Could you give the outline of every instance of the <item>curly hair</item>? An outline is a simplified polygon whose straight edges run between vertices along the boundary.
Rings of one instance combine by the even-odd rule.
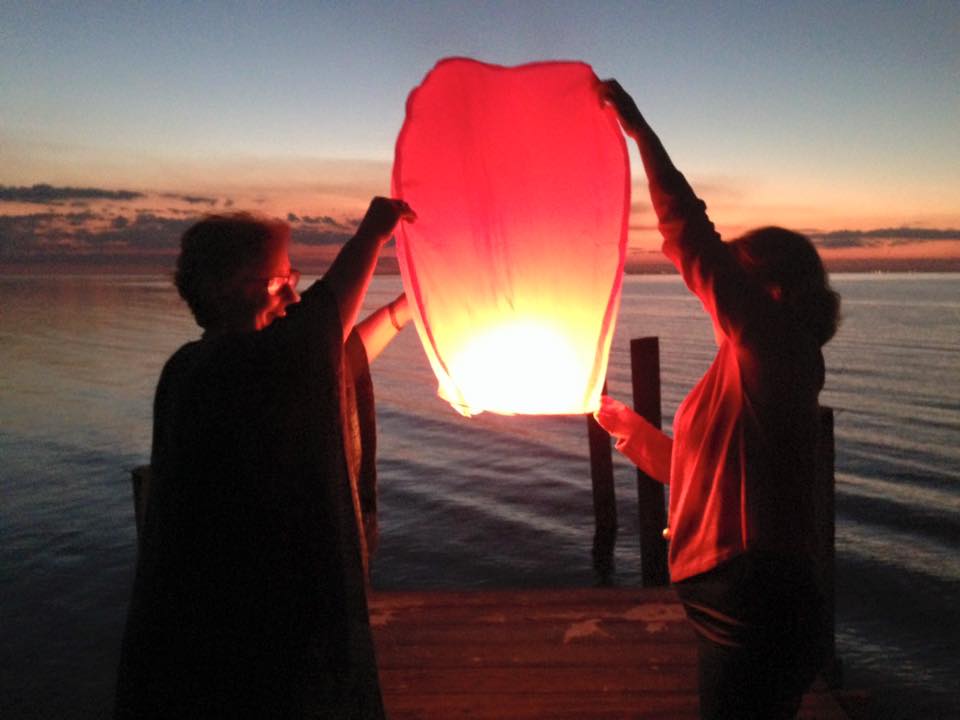
[[[779,227],[770,226],[753,230],[731,243],[741,264],[761,285],[775,290],[783,304],[790,309],[798,323],[814,335],[822,347],[834,336],[840,321],[840,295],[831,288],[827,272],[813,243],[804,235]]]
[[[179,293],[189,306],[198,325],[205,329],[221,327],[231,319],[249,311],[239,281],[246,272],[254,271],[266,259],[271,248],[289,239],[290,229],[288,224],[280,220],[245,212],[208,215],[186,230],[181,239],[181,249],[177,261],[174,281]]]

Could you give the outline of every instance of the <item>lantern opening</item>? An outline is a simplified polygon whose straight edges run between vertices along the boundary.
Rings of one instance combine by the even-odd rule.
[[[456,388],[441,386],[441,395],[464,415],[471,415],[480,410],[488,410],[504,414],[547,414],[568,413],[570,408],[583,403],[579,388],[569,382],[569,378],[579,376],[589,368],[592,358],[585,359],[578,355],[576,342],[561,330],[550,326],[548,321],[529,320],[504,323],[473,334],[466,338],[460,349],[452,351],[447,365],[450,376],[457,378]]]

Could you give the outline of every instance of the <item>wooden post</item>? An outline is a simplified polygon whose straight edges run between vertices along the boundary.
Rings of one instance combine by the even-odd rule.
[[[613,472],[611,441],[609,434],[598,424],[591,414],[586,414],[588,436],[595,522],[595,532],[593,546],[593,564],[598,576],[598,585],[610,585],[612,580],[614,549],[618,524]],[[603,394],[607,392],[606,382],[603,388]]]
[[[644,587],[668,585],[667,550],[663,532],[667,524],[664,497],[664,486],[638,469],[637,474],[639,529],[641,556],[641,580]],[[630,344],[633,399],[634,410],[658,428],[662,427],[659,345],[657,336],[632,339]]]
[[[825,603],[825,636],[826,658],[822,674],[832,687],[841,686],[841,666],[836,654],[835,631],[835,456],[834,417],[832,407],[820,407],[820,439],[817,453],[814,492],[814,505],[816,529],[817,573]]]

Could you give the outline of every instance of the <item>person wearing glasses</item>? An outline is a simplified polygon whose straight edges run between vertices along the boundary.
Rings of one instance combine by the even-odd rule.
[[[356,323],[380,251],[399,221],[414,221],[414,212],[401,200],[375,198],[357,229],[322,278],[298,295],[299,272],[289,264],[290,227],[284,222],[243,213],[209,216],[188,229],[182,237],[174,282],[204,334],[181,348],[165,364],[155,393],[150,485],[138,547],[137,566],[119,663],[115,715],[119,718],[299,718],[382,718],[384,714],[366,605],[367,559],[376,534],[372,389],[367,365],[410,319],[404,295]]]
[[[824,605],[815,574],[816,532],[812,492],[820,424],[818,398],[826,377],[822,348],[837,330],[840,297],[833,290],[816,249],[807,237],[779,227],[760,228],[730,242],[723,242],[707,215],[706,208],[677,168],[631,98],[615,80],[600,84],[600,96],[615,109],[625,133],[637,142],[663,241],[662,249],[711,318],[718,349],[710,368],[677,409],[671,439],[618,400],[605,396],[595,419],[617,439],[616,447],[644,471],[669,487],[669,567],[672,582],[698,635],[700,713],[702,718],[792,718],[824,657]]]

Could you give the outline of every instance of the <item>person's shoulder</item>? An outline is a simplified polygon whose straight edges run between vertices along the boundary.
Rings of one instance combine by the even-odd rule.
[[[197,353],[202,342],[200,339],[184,344],[170,356],[164,364],[157,385],[156,392],[157,398],[165,397],[176,391],[175,389],[181,385],[183,378],[189,374],[196,361]]]
[[[337,312],[337,303],[336,298],[324,278],[320,278],[311,284],[301,295],[301,301],[290,307],[288,312]]]
[[[163,373],[167,374],[192,363],[199,353],[203,340],[198,339],[186,343],[174,352],[167,360],[164,366]]]
[[[816,338],[807,332],[790,309],[778,302],[765,298],[762,303],[757,303],[756,313],[751,322],[748,335],[749,342],[757,352],[778,357],[786,356],[802,362],[811,352],[820,349]]]
[[[811,393],[816,394],[822,386],[822,355],[815,339],[786,322],[769,324],[762,332],[753,333],[737,346],[738,361],[744,386],[757,401],[768,402],[772,397],[782,404],[790,398],[798,402],[804,401]]]
[[[336,298],[322,278],[315,282],[302,293],[300,301],[287,307],[286,316],[275,321],[259,334],[266,343],[282,342],[286,339],[307,335],[329,337],[333,340],[334,335],[342,342],[339,336],[342,332],[339,310]]]

